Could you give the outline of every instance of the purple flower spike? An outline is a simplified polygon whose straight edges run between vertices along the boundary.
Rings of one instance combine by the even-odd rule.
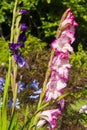
[[[14,54],[14,58],[16,62],[19,66],[19,67],[23,67],[27,65],[25,61],[22,57],[17,55],[18,54]]]
[[[27,12],[27,10],[26,9],[22,9],[21,11],[20,9],[20,14],[26,14]]]
[[[27,27],[25,23],[22,23],[21,25],[21,29],[22,31],[26,31],[28,27]]]
[[[18,39],[18,42],[25,42],[26,40],[26,35],[24,31],[23,33],[21,33]]]
[[[9,43],[9,49],[12,51],[17,51],[18,49],[19,47],[20,49],[21,45],[20,43]]]

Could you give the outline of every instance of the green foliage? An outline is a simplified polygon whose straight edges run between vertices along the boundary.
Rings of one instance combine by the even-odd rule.
[[[25,43],[25,48],[23,50],[24,55],[26,55],[33,51],[34,50],[37,52],[41,51],[45,48],[47,47],[47,43],[45,42],[43,42],[39,39],[38,38],[31,35],[27,38],[27,39]],[[5,39],[1,38],[0,39],[0,64],[3,64],[8,62],[9,52],[8,43],[9,45],[8,41],[5,41]]]
[[[50,2],[51,4],[51,0],[47,0],[48,5]]]
[[[80,114],[79,115],[79,110],[80,110],[82,106],[87,105],[87,99],[80,99],[74,102],[74,103],[69,105],[67,111],[68,109],[68,114],[73,113],[72,116],[77,115],[78,119],[79,122],[82,126],[87,127],[87,114],[84,113]]]
[[[47,43],[42,41],[36,37],[35,37],[31,35],[30,34],[25,43],[25,48],[23,50],[24,55],[26,55],[33,51],[33,53],[35,49],[35,52],[39,52],[43,50],[43,49],[47,47]]]
[[[87,20],[87,16],[85,12],[87,11],[86,5],[87,7],[86,0],[77,0],[79,1],[74,0],[70,0],[69,2],[64,0],[63,4],[67,6],[68,7],[72,8],[74,13],[76,17],[81,18],[86,22]],[[80,22],[81,22],[81,21],[80,20]]]
[[[5,0],[7,1],[3,0],[2,1],[0,0],[0,23],[7,21],[9,25],[9,22],[12,23],[8,20],[10,20],[9,13],[12,13],[14,2],[10,0],[11,1]]]
[[[71,8],[71,9],[74,14],[76,18],[76,22],[77,20],[79,24],[79,28],[77,29],[77,33],[78,37],[77,38],[77,42],[80,41],[82,42],[85,48],[87,47],[85,46],[87,42],[86,34],[87,30],[87,17],[86,13],[87,11],[87,7],[86,9],[87,4],[86,0],[77,0],[79,1],[73,0],[68,1],[64,0],[55,0],[57,1],[51,0],[26,0],[22,2],[24,2],[24,7],[22,8],[25,8],[29,11],[28,12],[26,16],[28,18],[23,17],[23,20],[26,21],[29,26],[29,34],[30,32],[33,36],[34,35],[39,38],[43,39],[47,40],[46,39],[50,38],[49,42],[53,41],[50,39],[53,38],[55,36],[57,27],[59,26],[59,22],[60,22],[61,15],[67,8]],[[9,26],[10,28],[11,24],[11,19],[14,2],[13,0],[2,0],[0,6],[0,19],[2,34],[4,34],[4,32],[2,31],[7,31],[6,32],[7,37],[9,35],[9,31],[5,29],[6,30],[4,30],[4,26],[3,23]],[[20,3],[23,0],[19,0]],[[0,33],[1,35],[1,31]]]
[[[1,115],[0,119],[1,119],[0,129],[3,130],[7,130],[7,126],[8,122],[7,117],[7,108],[8,104],[7,106],[8,102],[8,90],[10,82],[11,68],[11,64],[9,64],[8,71],[6,75],[6,79],[4,87],[4,91],[3,98],[2,107],[0,111],[1,111]],[[9,58],[9,63],[11,63],[11,58]]]
[[[74,104],[70,104],[70,106],[69,106],[71,110],[76,111],[74,112],[79,112],[80,108],[84,105],[87,105],[87,100],[83,99],[85,100],[80,99],[76,101],[75,100]]]
[[[9,42],[4,40],[6,39],[0,38],[0,64],[5,63],[9,62],[8,61],[9,55],[8,43]]]
[[[71,57],[71,63],[73,67],[75,70],[81,67],[84,69],[85,72],[87,69],[86,65],[87,67],[87,52],[83,50],[83,47],[81,43],[78,45],[78,51],[77,52],[72,54]]]

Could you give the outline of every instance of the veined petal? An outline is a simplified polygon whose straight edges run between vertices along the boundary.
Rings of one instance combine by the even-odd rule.
[[[46,111],[41,112],[40,117],[41,118],[41,121],[38,122],[37,124],[37,126],[39,126],[39,129],[42,125],[44,125],[45,123],[48,123],[48,127],[53,130],[56,128],[56,120],[57,120],[57,118],[61,115],[61,110],[59,109],[46,110]],[[44,121],[43,121],[44,120]],[[39,124],[39,125],[38,124]]]

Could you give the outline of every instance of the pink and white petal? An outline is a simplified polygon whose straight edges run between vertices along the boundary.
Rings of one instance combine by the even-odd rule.
[[[46,120],[42,119],[38,121],[37,126],[38,130],[40,128],[45,124],[46,124]]]
[[[53,110],[49,110],[43,111],[40,115],[40,117],[45,120],[49,123],[49,127],[53,130],[55,127],[56,129],[56,122],[57,118],[61,115],[61,110],[59,109],[51,109]]]

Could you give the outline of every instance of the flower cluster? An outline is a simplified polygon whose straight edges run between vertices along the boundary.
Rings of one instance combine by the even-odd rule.
[[[39,88],[39,82],[37,80],[33,80],[33,82],[29,85],[35,90],[37,90],[32,93],[34,94],[28,97],[31,99],[38,99],[41,92],[42,92],[42,88]]]
[[[71,9],[68,9],[67,11],[67,15],[65,19],[62,21],[60,25],[61,33],[60,37],[55,39],[51,44],[52,49],[55,51],[55,55],[52,61],[52,63],[50,67],[51,69],[51,74],[48,84],[47,82],[46,91],[46,96],[45,100],[46,102],[56,99],[63,94],[64,89],[67,85],[67,81],[69,76],[71,66],[69,62],[70,57],[70,53],[73,53],[73,49],[71,45],[75,40],[75,35],[74,37],[75,31],[75,26],[78,26],[77,22],[75,21],[74,16],[71,11]],[[55,119],[57,119],[57,117],[61,114],[61,110],[62,109],[64,108],[64,99],[63,99],[56,103],[60,104],[61,107],[61,109],[56,109],[55,110],[53,109],[54,110],[43,111],[40,116],[42,119],[41,121],[44,120],[43,119],[48,122],[50,125],[50,129],[54,130],[56,126],[56,124]],[[41,125],[44,124],[43,123],[39,121],[39,127]],[[56,116],[53,116],[52,118],[51,113],[54,113],[52,114]],[[53,111],[56,111],[57,115],[55,114],[54,114],[55,112]],[[43,114],[44,112],[44,117],[46,118],[43,118]],[[53,118],[53,117],[56,118],[54,119]],[[41,123],[43,124],[41,124],[40,123]]]
[[[21,92],[25,91],[25,90],[30,88],[31,86],[31,90],[33,88],[35,90],[32,95],[27,97],[28,98],[32,99],[33,100],[38,100],[39,97],[41,92],[42,92],[42,88],[39,88],[39,82],[38,81],[34,79],[31,83],[32,84],[24,84],[26,83],[22,81],[22,76],[21,74],[20,79],[17,83],[18,84],[18,88],[17,92],[20,97]],[[1,77],[0,78],[0,109],[2,106],[2,97],[4,89],[5,79]],[[11,107],[14,105],[13,100],[11,98],[13,97],[9,96],[8,99],[8,106]],[[19,109],[21,104],[21,103],[17,97],[16,100],[15,105],[16,109]],[[11,92],[10,88],[9,90],[9,93],[8,94],[12,93]]]
[[[56,53],[51,65],[51,69],[52,71],[50,79],[46,87],[46,101],[50,101],[51,99],[55,99],[59,97],[61,94],[62,96],[63,89],[66,87],[67,83],[66,83],[69,76],[69,71],[71,67],[70,62],[69,64],[70,54],[68,54],[73,52],[73,49],[71,45],[74,41],[75,39],[75,35],[74,37],[75,31],[75,26],[77,26],[78,25],[74,19],[74,15],[72,13],[70,9],[68,9],[67,12],[68,13],[67,16],[63,22],[62,20],[61,26],[61,30],[63,30],[60,37],[53,41],[51,44],[52,49],[54,49]]]
[[[17,43],[11,42],[13,43],[9,43],[9,48],[17,64],[21,67],[26,66],[27,65],[25,61],[22,56],[21,49],[22,48],[24,47],[24,43],[26,40],[26,31],[28,27],[27,26],[25,23],[21,23],[20,26],[20,30],[21,32],[18,38]],[[23,15],[27,13],[27,10],[25,9],[21,9],[19,13],[21,15]],[[23,5],[21,4],[19,5],[22,5],[18,7],[20,7]]]

